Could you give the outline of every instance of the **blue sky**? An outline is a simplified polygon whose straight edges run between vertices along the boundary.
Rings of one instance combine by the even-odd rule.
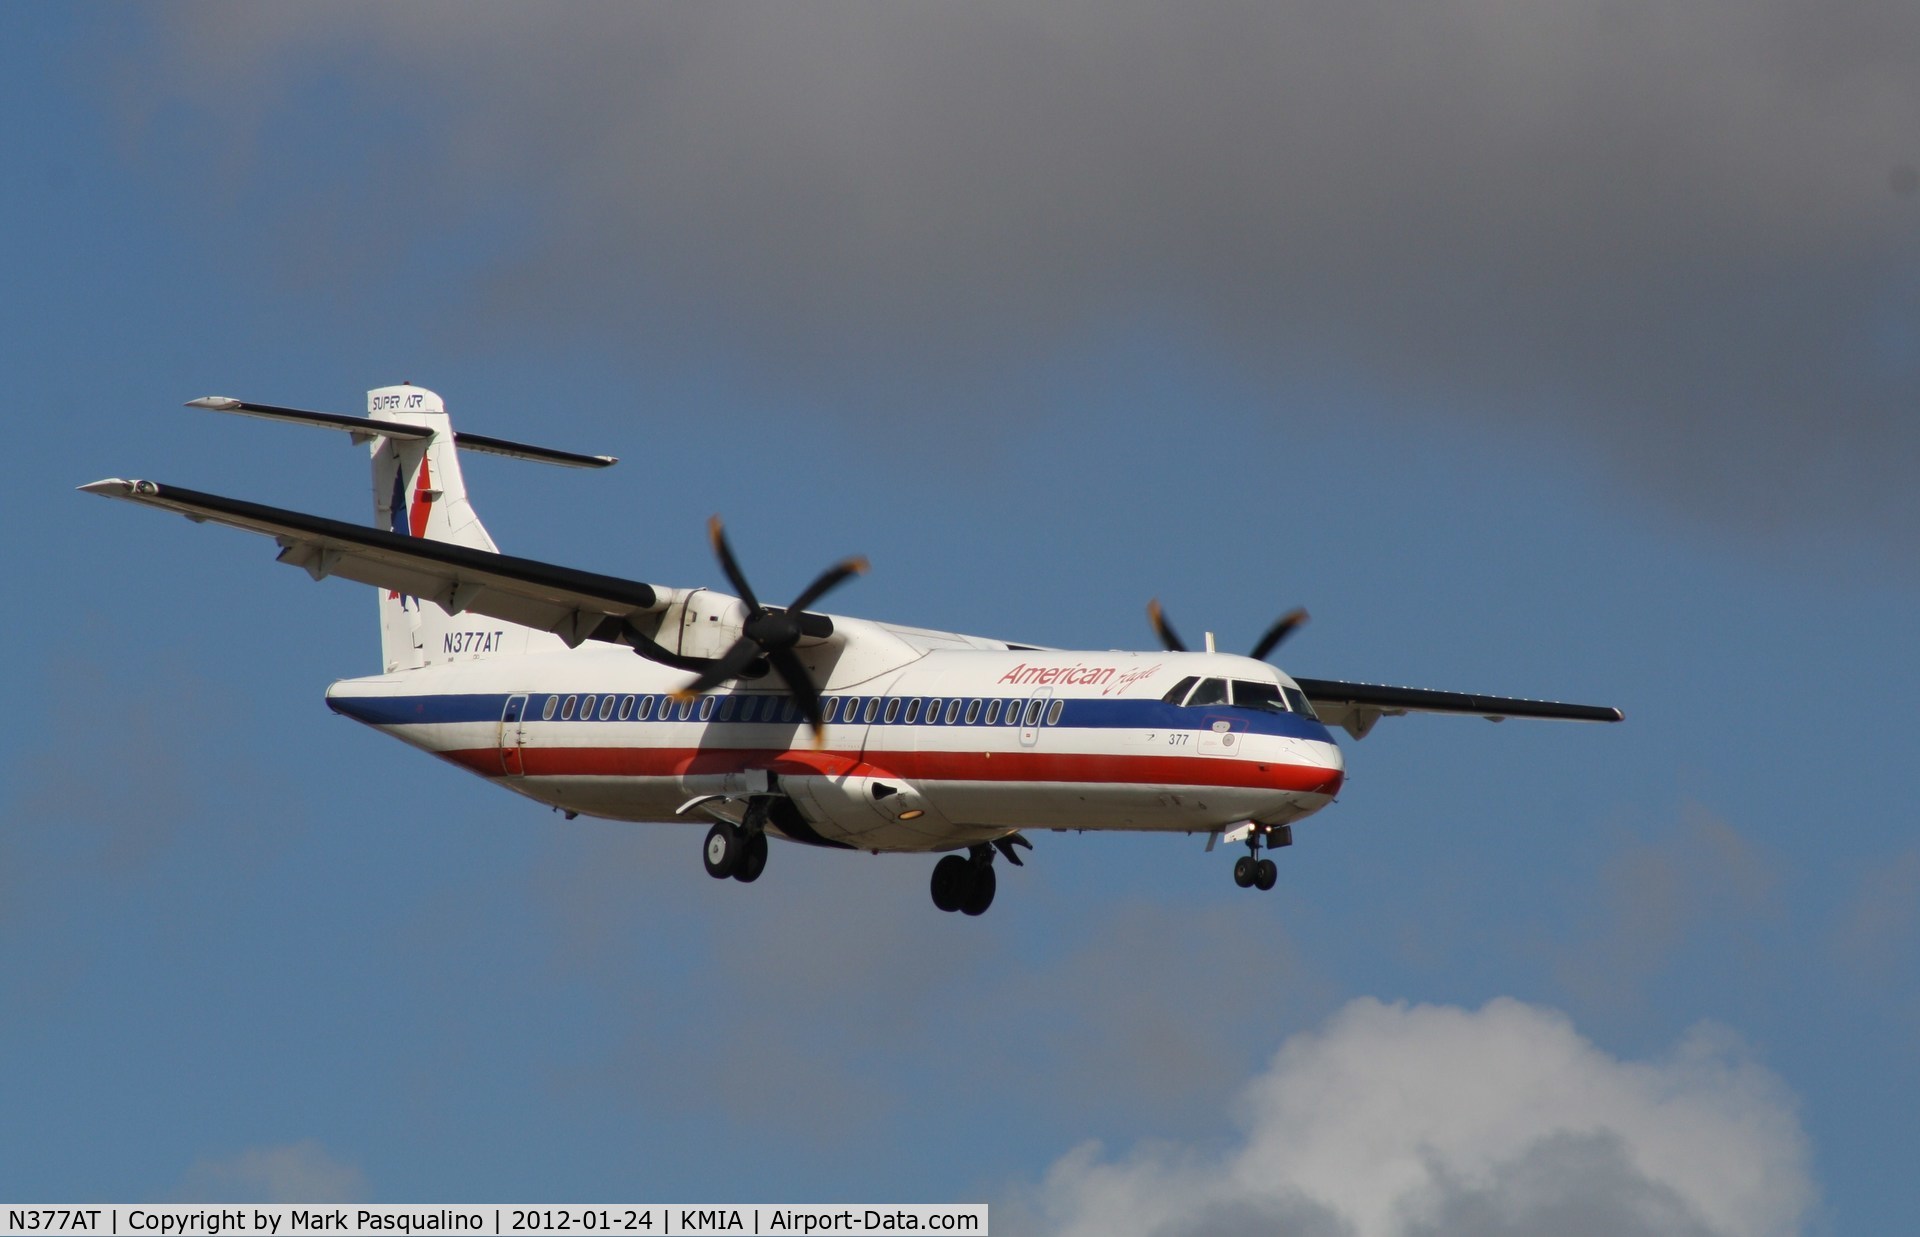
[[[1906,761],[1920,300],[1913,18],[1863,11],[1816,33],[1781,9],[1600,29],[1578,5],[1501,18],[1462,0],[1435,29],[1367,34],[1336,5],[1261,13],[1050,8],[572,8],[548,22],[520,10],[19,6],[1,12],[8,419],[5,612],[27,724],[0,762],[0,1182],[5,1198],[992,1200],[1008,1231],[1101,1231],[1100,1208],[1159,1192],[1188,1208],[1167,1232],[1229,1231],[1252,1215],[1303,1232],[1574,1231],[1567,1216],[1609,1231],[1888,1232],[1920,1205],[1910,1152],[1920,1134],[1920,858]],[[761,883],[722,887],[699,872],[697,830],[563,820],[327,713],[324,685],[375,668],[371,599],[272,564],[270,546],[73,494],[97,476],[143,476],[349,518],[368,518],[364,459],[331,437],[178,407],[209,392],[351,412],[369,387],[407,379],[439,390],[464,428],[623,457],[601,476],[479,458],[466,473],[491,530],[506,550],[667,584],[714,582],[702,522],[719,510],[753,579],[776,596],[854,551],[875,569],[834,599],[845,612],[1073,647],[1144,646],[1146,599],[1235,648],[1295,603],[1314,613],[1280,658],[1294,673],[1618,704],[1618,728],[1393,718],[1348,751],[1343,801],[1302,827],[1271,896],[1243,894],[1198,840],[1046,835],[979,922],[932,912],[923,859],[777,851]],[[1345,1127],[1308,1101],[1341,1076],[1389,1135],[1459,1171],[1386,1220],[1358,1205],[1390,1172],[1360,1155],[1343,1187],[1312,1169]],[[1569,1096],[1521,1144],[1488,1144],[1457,1096],[1391,1113],[1363,1102],[1380,1080],[1485,1079],[1475,1096]],[[1723,1136],[1774,1184],[1657,1165],[1676,1129]],[[1497,1046],[1537,1049],[1547,1083],[1522,1094]]]

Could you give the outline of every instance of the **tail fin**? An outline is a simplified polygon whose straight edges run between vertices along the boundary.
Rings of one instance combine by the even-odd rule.
[[[468,501],[456,447],[576,468],[603,468],[618,462],[614,457],[578,453],[453,430],[440,395],[405,383],[368,392],[368,417],[299,409],[211,395],[189,401],[187,406],[348,432],[355,443],[371,442],[375,515],[378,526],[396,533],[496,553],[497,548]],[[383,589],[380,598],[383,662],[386,672],[476,657],[567,648],[566,643],[552,633],[496,620],[451,614],[431,601]]]
[[[431,437],[374,436],[371,448],[376,525],[399,534],[426,538],[497,553],[497,548],[468,499],[451,423],[439,394],[403,383],[368,392],[368,419],[429,429]],[[430,600],[384,590],[379,595],[383,665],[386,672],[477,657],[563,649],[567,646],[556,635],[488,618],[451,614]]]

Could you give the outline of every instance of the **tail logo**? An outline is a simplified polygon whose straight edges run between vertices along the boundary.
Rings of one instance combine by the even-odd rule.
[[[391,503],[390,528],[395,534],[420,538],[425,537],[434,497],[431,480],[430,461],[423,455],[417,476],[413,503],[407,504],[403,481],[403,470],[396,466]],[[417,609],[417,598],[390,591],[389,598],[400,600],[403,610]]]

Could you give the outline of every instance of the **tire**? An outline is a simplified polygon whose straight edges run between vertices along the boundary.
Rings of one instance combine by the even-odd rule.
[[[1277,882],[1277,864],[1270,858],[1263,858],[1255,865],[1254,882],[1258,889],[1265,891],[1272,890]]]
[[[931,881],[931,894],[935,907],[944,912],[958,911],[966,901],[972,882],[972,866],[968,858],[958,855],[948,855],[939,861],[933,870]]]
[[[743,845],[743,853],[739,867],[734,873],[734,879],[743,883],[751,883],[759,878],[767,863],[769,846],[766,834],[760,831],[754,831],[748,835]]]
[[[740,866],[745,849],[745,841],[736,826],[720,821],[714,825],[707,835],[703,853],[703,859],[708,874],[716,879],[725,879],[734,875]]]
[[[1233,877],[1235,884],[1242,888],[1248,888],[1253,885],[1255,876],[1256,862],[1251,856],[1243,856],[1236,861],[1233,871]]]
[[[980,916],[991,906],[996,891],[997,881],[994,868],[990,865],[976,867],[972,870],[970,884],[961,908],[962,912],[969,916]]]

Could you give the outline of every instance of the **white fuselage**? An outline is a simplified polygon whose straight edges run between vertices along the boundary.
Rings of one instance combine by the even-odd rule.
[[[518,656],[461,658],[381,676],[339,681],[327,691],[330,707],[520,793],[567,811],[629,821],[699,820],[685,809],[774,792],[794,806],[773,819],[771,829],[797,841],[883,851],[941,851],[976,845],[1022,829],[1216,831],[1248,821],[1274,826],[1298,820],[1330,802],[1342,783],[1342,759],[1327,730],[1309,714],[1278,709],[1166,703],[1169,688],[1198,679],[1291,683],[1264,663],[1222,654],[933,648],[853,682],[846,673],[822,675],[827,722],[820,745],[775,679],[752,680],[684,703],[671,697],[690,677],[615,647],[591,646]]]

